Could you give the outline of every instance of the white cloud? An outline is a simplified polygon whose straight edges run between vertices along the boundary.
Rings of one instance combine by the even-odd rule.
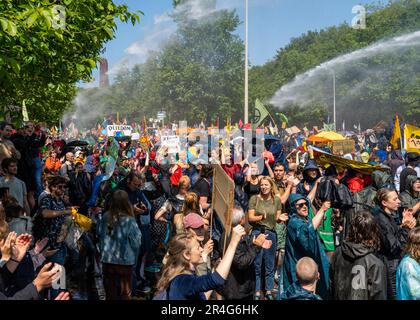
[[[173,19],[169,16],[168,12],[165,12],[164,14],[157,16],[154,17],[154,23],[155,25],[171,21]]]
[[[150,52],[159,50],[162,44],[166,42],[169,38],[176,30],[176,26],[171,17],[171,13],[187,12],[188,19],[195,20],[199,20],[218,10],[225,9],[232,9],[243,10],[245,5],[245,0],[229,0],[217,1],[217,5],[214,9],[207,1],[199,0],[194,0],[185,3],[179,6],[175,10],[165,12],[160,15],[154,16],[153,25],[144,27],[144,38],[134,42],[127,47],[124,51],[125,54],[123,58],[110,68],[108,74],[112,76],[124,69],[130,69],[137,64],[144,63],[147,59]],[[249,0],[249,4],[250,8],[257,6],[272,6],[283,0]]]

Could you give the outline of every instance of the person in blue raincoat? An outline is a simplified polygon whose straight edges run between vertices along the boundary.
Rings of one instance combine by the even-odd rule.
[[[398,266],[396,278],[396,292],[398,300],[420,300],[420,227],[416,227],[409,232],[408,239],[408,243],[406,249],[406,254]]]
[[[296,193],[302,195],[307,196],[317,184],[318,179],[321,177],[321,174],[315,160],[313,159],[309,159],[311,160],[308,160],[303,170],[303,178],[296,188]]]
[[[297,281],[296,272],[296,263],[303,257],[310,257],[316,262],[319,268],[320,278],[317,284],[317,288],[316,293],[324,299],[328,299],[329,262],[324,250],[321,242],[316,230],[322,222],[325,213],[331,206],[331,201],[325,201],[319,210],[311,220],[308,218],[309,210],[312,210],[310,201],[305,196],[298,194],[292,194],[289,199],[290,205],[289,220],[286,240],[284,266],[284,290]]]

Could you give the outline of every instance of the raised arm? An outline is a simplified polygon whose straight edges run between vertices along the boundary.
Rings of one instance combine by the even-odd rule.
[[[325,201],[314,217],[313,216],[312,223],[315,230],[316,230],[322,222],[325,213],[331,206],[331,202],[329,201]]]
[[[216,271],[222,278],[226,280],[228,276],[230,269],[236,250],[237,247],[242,237],[246,234],[245,229],[240,225],[238,225],[232,229],[232,235],[231,240],[225,254],[216,269]]]

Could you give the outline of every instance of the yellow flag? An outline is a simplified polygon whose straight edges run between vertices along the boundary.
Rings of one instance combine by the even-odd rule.
[[[394,126],[394,129],[390,142],[394,148],[394,149],[398,149],[398,140],[400,140],[402,136],[399,122],[398,116],[396,113],[396,118]]]
[[[231,118],[227,117],[226,122],[226,129],[228,134],[230,134],[231,130],[231,126],[230,119]]]
[[[415,126],[406,124],[404,128],[404,132],[405,148],[407,152],[415,152],[420,153],[420,128],[416,127]]]

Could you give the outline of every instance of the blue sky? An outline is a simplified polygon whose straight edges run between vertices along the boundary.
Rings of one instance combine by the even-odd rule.
[[[355,5],[374,4],[380,1],[377,0],[249,0],[249,58],[252,65],[261,65],[273,58],[278,50],[288,44],[292,38],[297,37],[308,31],[318,30],[345,22],[350,24],[355,15],[351,10]],[[166,15],[172,11],[172,0],[117,0],[114,2],[127,4],[131,10],[140,10],[144,12],[141,23],[135,26],[118,22],[118,28],[116,32],[116,38],[105,45],[106,50],[103,56],[108,59],[111,76],[113,71],[118,70],[123,66],[128,67],[144,61],[149,49],[158,49],[160,44],[175,31],[176,27]],[[244,21],[245,13],[244,0],[218,0],[218,9],[226,8],[235,9],[241,20]],[[245,25],[243,22],[236,32],[240,37],[245,38]],[[81,86],[97,86],[98,80],[98,72],[96,69],[93,74],[95,81],[89,84],[84,84]],[[380,2],[388,2],[384,0]]]

